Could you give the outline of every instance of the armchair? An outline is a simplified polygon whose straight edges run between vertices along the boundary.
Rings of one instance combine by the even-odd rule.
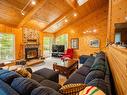
[[[67,58],[72,59],[73,57],[73,49],[67,49],[66,53],[62,55],[64,56],[61,57],[61,60],[63,60]]]

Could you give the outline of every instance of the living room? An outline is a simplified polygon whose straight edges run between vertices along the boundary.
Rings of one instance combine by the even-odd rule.
[[[1,0],[0,3],[0,69],[0,82],[2,85],[0,85],[0,95],[63,95],[125,95],[127,94],[126,90],[127,86],[125,84],[127,81],[127,50],[126,52],[127,44],[127,7],[127,0],[15,0],[15,2],[11,0]],[[26,85],[22,88],[18,89],[16,82],[24,81],[24,85],[26,80],[30,82],[34,80],[39,83],[33,83],[32,85]],[[22,69],[28,70],[27,77],[23,78],[24,77],[21,73]],[[7,90],[4,85],[7,85],[14,91]],[[26,88],[29,86],[31,87],[33,84],[36,88]],[[89,93],[85,93],[90,89],[91,87],[91,91]],[[22,78],[18,75],[22,75]],[[37,89],[39,91],[33,91]],[[95,93],[91,94],[91,93],[95,91]],[[23,90],[27,89],[26,92]]]

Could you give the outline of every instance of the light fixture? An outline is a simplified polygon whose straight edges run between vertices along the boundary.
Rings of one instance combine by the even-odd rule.
[[[85,34],[86,34],[86,32],[82,32]]]
[[[74,13],[73,16],[76,17],[77,17],[77,13]]]
[[[25,14],[24,11],[21,11],[21,13],[24,17]]]
[[[80,6],[87,2],[89,0],[77,0],[78,5]]]
[[[21,11],[21,13],[24,17],[25,14],[24,11],[30,4],[35,5],[36,5],[36,0],[29,0],[26,5],[25,5]]]
[[[66,20],[65,18],[65,22],[68,22],[67,18]]]
[[[94,29],[93,32],[96,33],[96,31],[98,30]]]
[[[34,0],[32,0],[31,3],[32,5],[36,5],[36,1]]]
[[[126,22],[127,20],[127,15],[125,18]]]

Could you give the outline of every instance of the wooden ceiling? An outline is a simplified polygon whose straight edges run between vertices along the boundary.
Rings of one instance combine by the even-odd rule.
[[[24,11],[25,13],[24,17],[21,13],[21,11],[24,7],[30,0],[0,0],[0,23],[6,24],[8,25],[12,25],[16,27],[28,27],[36,29],[47,32],[49,32],[53,33],[61,29],[66,26],[75,22],[85,16],[86,16],[96,10],[108,3],[108,0],[88,0],[84,5],[77,7],[73,7],[68,4],[67,0],[36,0],[37,2],[37,4],[35,5],[29,4]],[[74,15],[75,12],[77,15],[76,17],[72,16]],[[65,22],[65,19],[69,20],[67,21],[69,22]]]

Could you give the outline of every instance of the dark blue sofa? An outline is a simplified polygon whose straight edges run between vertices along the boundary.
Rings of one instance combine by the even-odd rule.
[[[86,60],[81,67],[72,74],[69,78],[64,84],[64,85],[72,83],[84,83],[91,86],[95,86],[99,88],[107,94],[105,95],[112,95],[111,88],[111,84],[110,79],[111,79],[110,75],[111,77],[110,70],[108,64],[108,62],[104,52],[102,52],[98,53],[95,57],[93,56],[91,56],[87,57],[87,61],[85,56],[85,59],[83,60]]]
[[[24,78],[20,75],[15,72],[6,70],[0,70],[0,95],[60,95],[62,94],[58,93],[56,89],[59,89],[57,85],[58,84],[54,82],[46,79],[42,80],[40,83],[32,79]],[[47,84],[50,86],[49,88],[47,85]]]

